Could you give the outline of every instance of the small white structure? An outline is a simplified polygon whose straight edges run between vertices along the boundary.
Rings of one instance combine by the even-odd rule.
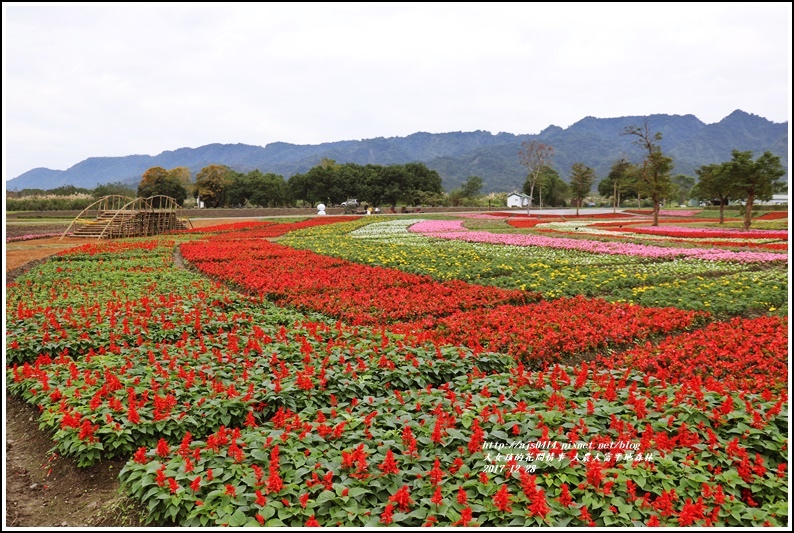
[[[318,211],[317,215],[326,215],[326,210],[325,212],[326,207],[325,204],[321,203],[317,205],[317,209]]]
[[[756,201],[754,205],[788,205],[788,194],[773,194],[772,199],[768,201]]]
[[[507,195],[507,207],[526,207],[529,203],[529,196],[522,193],[514,192]]]

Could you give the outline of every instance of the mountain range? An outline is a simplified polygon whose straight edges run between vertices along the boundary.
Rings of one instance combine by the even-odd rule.
[[[526,169],[519,164],[518,154],[522,141],[535,140],[551,145],[555,151],[552,166],[567,180],[572,163],[581,162],[595,169],[599,180],[607,175],[613,162],[622,156],[636,163],[642,160],[642,152],[633,142],[634,136],[621,135],[627,126],[640,126],[647,118],[651,131],[662,133],[661,149],[673,158],[675,174],[695,175],[695,169],[702,165],[730,160],[732,149],[752,150],[756,156],[767,150],[780,157],[784,167],[788,167],[788,123],[775,123],[756,115],[737,110],[716,123],[706,124],[693,115],[672,115],[660,114],[611,118],[586,117],[566,128],[551,125],[537,134],[492,133],[485,131],[438,133],[417,132],[409,136],[332,142],[313,145],[300,145],[278,142],[260,146],[241,144],[212,144],[163,152],[155,156],[91,157],[65,170],[38,168],[26,172],[6,182],[7,190],[50,189],[66,185],[92,189],[100,184],[120,182],[137,186],[143,173],[149,168],[159,166],[168,169],[184,165],[194,173],[211,164],[221,164],[244,173],[255,169],[282,175],[286,178],[307,171],[324,158],[332,159],[339,163],[352,163],[385,165],[421,162],[441,175],[444,188],[448,191],[462,184],[468,176],[480,176],[483,181],[483,192],[506,192],[520,189],[526,177]]]

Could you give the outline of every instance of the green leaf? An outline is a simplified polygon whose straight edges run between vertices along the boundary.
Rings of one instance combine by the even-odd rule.
[[[265,520],[269,519],[270,518],[276,513],[276,509],[271,506],[267,506],[263,508],[259,514],[261,514]]]
[[[370,492],[371,491],[367,489],[362,487],[354,487],[349,489],[348,494],[351,497],[356,498],[364,494],[366,494]]]
[[[242,511],[238,509],[232,515],[229,520],[229,526],[233,527],[237,527],[242,526],[248,521],[246,514]]]

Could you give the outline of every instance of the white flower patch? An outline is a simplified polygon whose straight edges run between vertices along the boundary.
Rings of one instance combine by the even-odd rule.
[[[411,235],[408,231],[409,226],[421,221],[421,219],[402,219],[389,221],[373,223],[357,229],[349,233],[350,237],[362,239],[381,239],[385,237],[392,237],[400,235],[408,236]]]

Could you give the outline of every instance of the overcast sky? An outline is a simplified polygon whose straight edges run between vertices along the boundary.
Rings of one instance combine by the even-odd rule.
[[[641,4],[446,3],[294,4],[3,4],[3,171],[5,181],[37,166],[64,170],[91,156],[155,155],[163,151],[216,143],[266,144],[279,141],[304,144],[408,135],[417,132],[485,131],[534,134],[552,124],[566,127],[586,116],[605,117],[655,114],[693,114],[706,123],[717,122],[737,108],[777,122],[791,121],[791,3]]]

